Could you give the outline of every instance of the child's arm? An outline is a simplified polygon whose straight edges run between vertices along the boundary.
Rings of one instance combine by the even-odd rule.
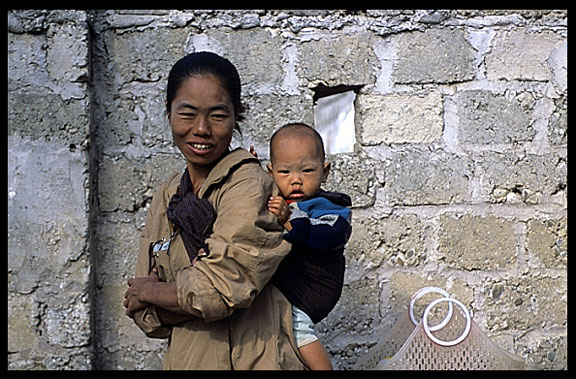
[[[289,219],[291,213],[287,204],[285,200],[280,196],[271,196],[268,202],[268,207],[271,212],[276,215],[280,224],[283,225],[286,230],[289,231],[292,229]],[[249,146],[249,151],[254,157],[258,158],[258,156],[253,145]]]
[[[284,226],[287,231],[291,231],[292,227],[290,223],[290,218],[291,212],[286,201],[280,196],[271,196],[268,202],[268,208],[273,214],[277,216],[279,223]]]

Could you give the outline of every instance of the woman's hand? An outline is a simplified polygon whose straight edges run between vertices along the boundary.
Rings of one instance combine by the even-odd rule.
[[[268,202],[268,208],[273,214],[277,216],[279,223],[282,224],[289,232],[292,228],[289,221],[291,212],[285,199],[280,196],[271,196]]]
[[[178,301],[176,283],[172,282],[168,283],[159,281],[156,267],[151,272],[148,277],[141,277],[129,279],[128,284],[129,287],[125,294],[125,299],[123,304],[126,309],[126,314],[132,318],[134,312],[145,308],[150,305],[154,305],[160,308],[164,308],[164,311],[182,314],[187,314],[178,306]],[[188,314],[189,319],[192,316]]]
[[[146,299],[146,293],[150,288],[150,284],[157,283],[159,282],[159,280],[156,267],[151,272],[148,277],[142,277],[129,279],[127,283],[129,287],[125,294],[125,299],[123,304],[126,309],[126,314],[132,318],[134,312],[147,307],[149,303]]]

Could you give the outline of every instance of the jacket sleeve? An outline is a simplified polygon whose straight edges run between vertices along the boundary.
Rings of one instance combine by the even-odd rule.
[[[343,207],[332,212],[328,211],[318,212],[309,212],[299,209],[298,203],[292,203],[290,206],[292,212],[290,218],[290,222],[292,229],[284,235],[284,239],[293,244],[303,245],[320,252],[328,252],[335,249],[340,249],[344,247],[348,240],[351,234],[350,215],[350,210]]]
[[[154,196],[146,220],[146,225],[139,238],[139,253],[136,266],[135,277],[144,277],[149,275],[150,271],[149,249],[150,237],[150,229],[157,216],[153,210],[158,209],[157,203],[161,200],[162,192],[160,189]],[[154,338],[168,338],[171,332],[171,328],[162,324],[158,316],[154,305],[151,305],[142,310],[134,312],[133,318],[138,327],[149,337]]]
[[[249,175],[232,175],[226,187],[221,189],[214,203],[217,214],[217,218],[213,226],[213,233],[206,241],[210,254],[192,266],[178,272],[176,277],[179,306],[185,311],[202,318],[208,322],[220,320],[230,316],[236,308],[245,308],[251,305],[255,298],[272,277],[281,261],[290,249],[290,245],[282,239],[282,228],[272,213],[268,211],[266,204],[272,192],[273,183],[263,170],[257,166],[261,173],[252,171]]]

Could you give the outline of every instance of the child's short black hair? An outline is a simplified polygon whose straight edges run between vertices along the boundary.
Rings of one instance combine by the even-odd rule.
[[[325,161],[325,152],[323,140],[320,134],[312,127],[306,124],[301,122],[295,123],[289,123],[284,125],[274,132],[274,133],[270,139],[269,147],[270,151],[270,158],[272,161],[273,153],[273,142],[278,134],[295,134],[302,133],[302,131],[306,131],[310,133],[313,137],[317,145],[318,151],[321,152],[321,160],[323,164]]]

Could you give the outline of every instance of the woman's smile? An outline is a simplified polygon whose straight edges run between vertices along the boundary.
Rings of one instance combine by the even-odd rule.
[[[207,154],[210,153],[214,146],[213,144],[203,143],[187,143],[187,145],[194,154],[202,156]]]

